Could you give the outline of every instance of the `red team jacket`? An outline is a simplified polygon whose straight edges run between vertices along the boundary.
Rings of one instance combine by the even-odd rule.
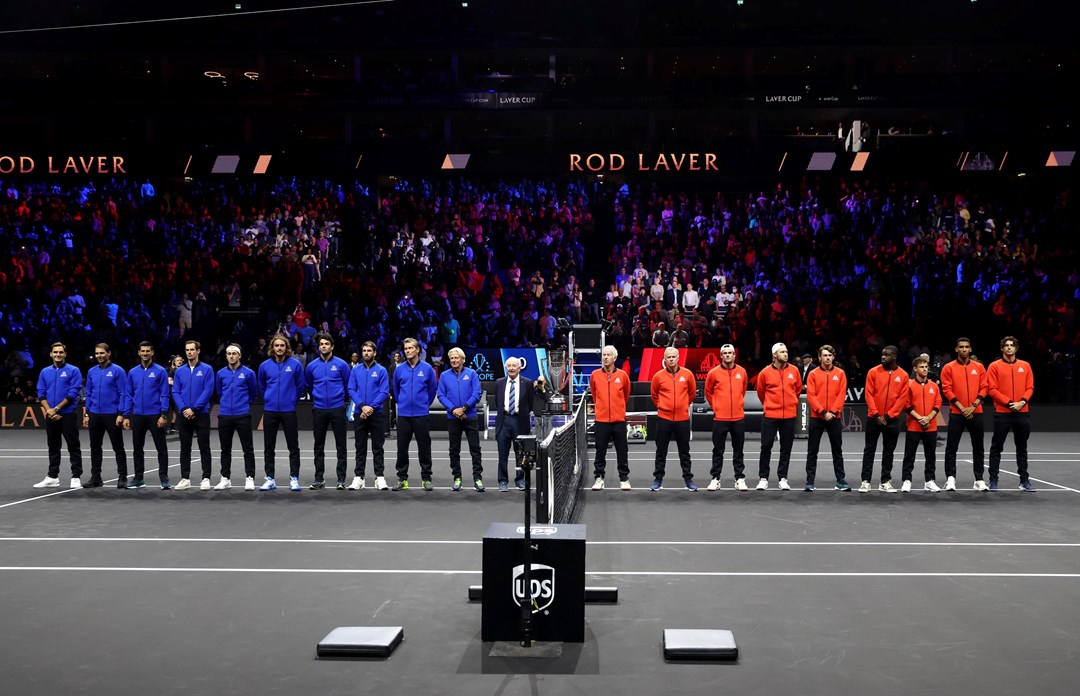
[[[933,411],[940,412],[942,405],[941,388],[932,380],[928,379],[924,384],[913,378],[907,381],[907,388],[905,399],[907,403],[906,407],[924,416],[929,414]],[[924,430],[915,417],[908,411],[907,430],[911,432],[932,432],[937,430],[936,413],[934,418]]]
[[[744,402],[749,380],[745,369],[735,364],[731,369],[726,369],[721,364],[710,370],[707,374],[705,384],[705,398],[711,406],[714,412],[714,421],[737,421],[744,419]]]
[[[605,372],[602,367],[593,371],[590,378],[590,391],[593,396],[594,404],[595,422],[618,423],[626,421],[626,410],[631,391],[630,379],[626,372],[621,369],[617,368],[611,373]]]
[[[999,413],[1011,412],[1007,403],[1024,400],[1024,405],[1020,412],[1029,412],[1027,401],[1032,397],[1034,386],[1030,363],[1018,359],[1010,363],[1001,358],[991,363],[987,370],[988,384],[988,392],[994,403],[995,411]]]
[[[981,401],[974,411],[975,415],[983,413],[982,401],[987,398],[988,390],[988,381],[986,369],[979,363],[971,360],[964,366],[954,359],[943,367],[941,373],[941,388],[945,402],[949,402],[951,414],[959,414],[962,410],[951,402],[955,400],[966,406],[970,406],[977,398]]]
[[[826,371],[819,367],[810,371],[807,376],[807,400],[810,407],[810,415],[814,418],[823,418],[826,412],[831,412],[837,417],[841,417],[846,397],[847,387],[846,373],[840,368],[835,366],[831,369]]]
[[[663,368],[653,376],[651,383],[651,396],[658,409],[658,416],[668,421],[686,421],[690,420],[689,411],[690,405],[696,394],[696,380],[692,372],[686,368],[681,366],[674,374]]]
[[[775,368],[771,363],[759,373],[757,378],[756,387],[759,397],[763,404],[765,417],[776,419],[795,418],[797,413],[798,397],[802,390],[802,382],[799,370],[790,364],[781,369]]]
[[[898,366],[891,372],[887,371],[883,366],[879,364],[870,369],[867,374],[864,395],[868,410],[868,418],[875,418],[879,415],[884,415],[888,418],[893,419],[898,418],[906,406],[906,385],[909,380],[908,373]]]

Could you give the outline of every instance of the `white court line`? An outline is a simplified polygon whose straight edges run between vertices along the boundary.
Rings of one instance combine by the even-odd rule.
[[[15,501],[8,503],[0,504],[0,510],[25,503],[32,502],[59,495],[79,492],[87,489],[77,489],[63,488],[49,493]],[[764,492],[754,490],[737,492],[741,494],[752,493],[755,494],[747,497],[763,497],[770,494],[797,495],[804,492],[800,490],[784,491],[772,488]],[[1075,489],[1031,477],[1031,481],[1055,487],[1050,489],[1038,491],[1043,494],[1054,492],[1069,492],[1080,493],[1080,490]],[[943,490],[944,499],[950,498],[955,494],[981,496],[989,493],[965,489],[946,493]],[[813,492],[814,496],[819,497],[834,493],[840,497],[848,496],[852,493],[823,488]],[[670,494],[689,493],[684,487],[676,486],[670,486],[651,493]],[[232,494],[251,495],[253,491],[243,491],[234,486]],[[736,493],[733,488],[729,487],[718,492],[724,496]],[[590,486],[586,485],[581,489],[591,494],[605,495],[601,492],[593,492]],[[913,491],[912,498],[921,494],[932,496],[936,495],[922,491]],[[115,483],[118,479],[114,478],[103,481],[107,488],[109,483]],[[636,487],[631,490],[641,491],[650,490],[646,487]],[[158,486],[149,484],[145,487],[154,490],[158,490]],[[193,491],[191,495],[200,496],[204,491]],[[714,495],[718,491],[706,491],[706,496]],[[448,489],[448,486],[439,486],[435,489]],[[619,496],[613,491],[610,495],[614,498]],[[882,493],[874,489],[871,493],[877,494]],[[902,499],[907,494],[903,494],[897,498]],[[214,491],[219,495],[223,491]],[[175,468],[179,464],[169,466]],[[177,492],[182,496],[185,492]],[[1001,470],[1005,473],[1014,473]],[[172,490],[165,493],[171,494]],[[264,496],[267,492],[261,492]],[[999,491],[1003,493],[1009,491]]]
[[[1075,462],[1080,461],[1080,453],[1060,452],[1044,452],[1040,453],[1029,453],[1029,461],[1048,462]],[[30,453],[25,455],[5,454],[0,454],[0,459],[48,459],[48,452],[43,448],[0,448],[0,452],[23,452]],[[628,456],[629,461],[654,461],[654,454]],[[805,461],[806,457],[804,452],[793,452],[790,461]],[[861,463],[861,457],[857,455],[845,456],[845,463]],[[448,454],[433,453],[433,460],[449,460]],[[1015,455],[1002,454],[1002,461],[1015,461]],[[315,455],[302,453],[300,458],[305,461],[313,460]],[[958,456],[970,456],[971,452],[959,451]],[[1069,458],[1050,458],[1064,455],[1076,455]],[[242,454],[242,450],[234,449],[233,455]],[[703,450],[700,454],[708,454],[708,450]],[[493,447],[489,454],[495,454]]]
[[[1054,487],[1055,488],[1076,493],[1080,493],[1080,490],[1045,480],[1033,477],[1029,475],[1029,479],[1038,483]],[[999,469],[999,474],[1002,473],[1008,474],[1019,477],[1019,473],[1003,469]],[[970,464],[974,464],[972,460],[957,460],[960,461],[965,461]]]
[[[48,459],[48,453],[36,449],[33,454],[19,455],[0,455],[0,459],[31,460]],[[1080,458],[1042,458],[1029,456],[1028,462],[1052,463],[1071,462],[1080,462]],[[642,457],[628,457],[628,461],[647,462],[656,461],[652,455]],[[449,461],[448,455],[433,454],[432,461]],[[804,462],[807,457],[794,454],[789,459],[794,462]],[[845,464],[850,463],[861,463],[861,458],[853,457],[845,460]],[[301,461],[313,461],[315,456],[301,454]],[[1003,458],[1002,462],[1015,463],[1015,458]],[[243,454],[242,450],[235,450],[231,453],[235,456]],[[487,454],[495,455],[494,449]],[[707,455],[707,451],[698,454]]]
[[[853,547],[1020,547],[1043,548],[1080,548],[1080,543],[1006,542],[881,542],[859,541],[685,541],[612,540],[608,541],[586,541],[588,546],[758,546],[811,547],[817,546],[834,547],[848,546]],[[76,542],[155,542],[178,543],[241,543],[354,545],[358,544],[385,545],[481,545],[483,540],[444,540],[436,539],[420,540],[382,539],[287,539],[241,538],[87,537],[0,537],[0,542],[48,542],[53,541]]]
[[[842,577],[865,578],[897,577],[908,578],[920,577],[929,578],[999,578],[1080,579],[1080,573],[984,573],[962,572],[805,572],[701,571],[605,571],[601,572],[586,572],[586,576],[603,577],[656,576],[669,577]],[[303,568],[210,568],[75,566],[0,566],[0,571],[123,572],[283,574],[335,574],[358,575],[482,575],[482,570],[431,569],[325,569]]]
[[[67,488],[36,496],[0,505],[0,509],[2,509],[13,506],[42,499],[80,490],[83,489],[73,489]]]
[[[83,491],[88,489],[82,488],[66,488],[52,492],[23,499],[0,505],[0,509],[35,501],[40,500],[58,495]],[[104,479],[103,482],[106,486],[118,481],[120,477],[116,477],[109,479]],[[179,463],[168,466],[169,469],[179,467]],[[155,465],[152,471],[153,474],[158,471]],[[148,485],[148,488],[153,487]]]

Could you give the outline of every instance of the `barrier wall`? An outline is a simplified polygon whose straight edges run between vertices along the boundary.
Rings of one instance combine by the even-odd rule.
[[[1080,410],[1077,405],[1061,404],[1040,404],[1036,402],[1030,406],[1033,432],[1080,432],[1080,420],[1077,416]],[[39,404],[11,403],[0,403],[0,431],[26,429],[44,429],[44,416]],[[848,402],[842,417],[846,432],[862,432],[866,419],[866,405],[860,402]],[[301,430],[310,430],[312,426],[311,402],[301,402],[297,409]],[[709,419],[699,419],[695,413],[694,430],[710,430]],[[251,408],[261,430],[262,406],[257,404]],[[992,415],[985,413],[987,431],[992,430]],[[212,414],[212,427],[216,427],[218,409],[215,404]],[[493,415],[493,396],[489,387],[486,391],[491,402]],[[445,422],[445,414],[438,413],[433,416]]]

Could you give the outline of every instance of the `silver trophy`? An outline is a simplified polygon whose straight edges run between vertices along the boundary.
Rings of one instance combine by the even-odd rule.
[[[567,362],[567,352],[560,350],[549,350],[541,361],[540,372],[546,383],[544,395],[547,401],[547,412],[552,413],[565,413],[569,411],[569,404],[564,393],[565,388],[568,381]]]

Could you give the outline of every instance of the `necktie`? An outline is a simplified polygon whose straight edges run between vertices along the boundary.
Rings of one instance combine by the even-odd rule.
[[[516,379],[510,381],[508,401],[508,410],[510,415],[516,415]]]

